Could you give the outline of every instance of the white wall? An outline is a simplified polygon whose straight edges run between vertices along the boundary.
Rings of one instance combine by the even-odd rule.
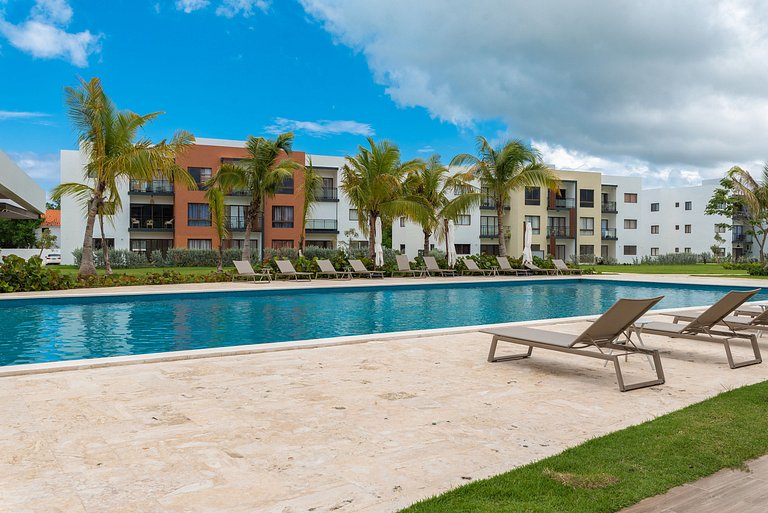
[[[616,247],[616,253],[615,257],[619,263],[632,263],[634,258],[639,258],[644,254],[647,231],[643,231],[642,222],[642,199],[644,195],[641,178],[637,177],[603,175],[602,184],[616,185],[616,194],[617,214],[613,215],[604,214],[603,217],[609,219],[611,228],[616,227],[617,239],[614,243]],[[625,203],[624,198],[625,193],[637,194],[638,203]],[[625,255],[625,246],[637,246],[637,256]],[[637,229],[625,229],[625,220],[633,220],[637,220]],[[615,217],[615,226],[612,224]]]

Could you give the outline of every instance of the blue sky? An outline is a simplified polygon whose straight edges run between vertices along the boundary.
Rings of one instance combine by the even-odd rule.
[[[117,106],[140,113],[166,111],[147,131],[151,138],[166,137],[181,128],[201,137],[236,139],[294,129],[296,150],[334,155],[353,154],[366,136],[397,142],[405,158],[424,157],[435,151],[447,160],[457,153],[473,151],[475,135],[481,134],[496,142],[516,137],[533,143],[550,163],[563,167],[645,177],[646,186],[690,184],[719,175],[735,163],[757,171],[768,156],[764,143],[768,127],[768,20],[759,0],[644,2],[594,0],[586,4],[568,1],[460,0],[131,0],[0,0],[0,137],[0,146],[48,190],[58,179],[58,150],[76,147],[63,105],[64,86],[77,84],[77,77],[100,77]]]

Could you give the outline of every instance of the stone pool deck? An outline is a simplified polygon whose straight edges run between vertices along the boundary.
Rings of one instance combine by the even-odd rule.
[[[390,512],[430,496],[553,454],[595,436],[618,430],[704,399],[722,391],[768,379],[768,364],[730,370],[721,344],[644,336],[647,345],[661,349],[667,384],[620,394],[612,369],[595,360],[536,350],[530,360],[490,364],[485,362],[490,336],[472,332],[396,339],[305,349],[0,377],[0,512],[185,512]],[[645,358],[631,358],[625,368],[628,382],[652,375]],[[761,286],[767,282],[742,279],[683,278],[688,282]],[[546,322],[557,330],[574,333],[584,329],[586,322]],[[660,277],[637,276],[644,281],[680,281],[681,277]],[[236,284],[235,289],[260,285]],[[768,352],[768,337],[761,347]]]

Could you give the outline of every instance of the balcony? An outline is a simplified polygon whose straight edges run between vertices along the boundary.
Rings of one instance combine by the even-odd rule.
[[[499,234],[498,226],[492,225],[480,225],[480,238],[498,238]]]
[[[740,233],[733,233],[732,236],[732,243],[748,243],[752,242],[752,237],[750,234]]]
[[[617,240],[617,232],[616,228],[603,228],[601,231],[601,236],[602,240]]]
[[[246,225],[246,219],[242,216],[226,216],[224,219],[227,230],[231,232],[244,232]],[[261,219],[258,219],[252,228],[252,232],[262,232],[262,223]]]
[[[129,194],[144,195],[168,195],[172,196],[174,193],[174,188],[173,183],[167,180],[156,180],[147,182],[136,180],[131,180],[130,183]]]
[[[308,233],[338,233],[337,219],[308,219],[304,230]]]
[[[571,209],[575,208],[576,204],[575,198],[550,198],[548,205],[548,210],[560,210]]]
[[[485,210],[496,210],[497,206],[496,200],[488,196],[484,196],[481,200],[480,205],[480,209]],[[504,206],[504,210],[510,210],[510,205],[507,201]]]
[[[568,226],[549,226],[547,229],[547,234],[549,237],[560,238],[574,238],[574,234],[572,229]]]
[[[749,213],[746,208],[741,208],[743,209],[738,210],[733,213],[733,219],[736,220],[744,220],[749,218]]]
[[[228,191],[226,195],[229,196],[251,196],[251,191],[246,189],[231,189],[233,190]]]
[[[324,187],[316,190],[315,195],[316,201],[331,202],[338,202],[338,189],[335,187]]]
[[[166,216],[156,215],[151,217],[147,216],[139,216],[131,217],[129,231],[132,232],[174,232],[174,218],[171,216]]]
[[[604,213],[614,214],[617,213],[617,205],[615,201],[609,201],[607,202],[602,202],[601,205],[601,212]]]

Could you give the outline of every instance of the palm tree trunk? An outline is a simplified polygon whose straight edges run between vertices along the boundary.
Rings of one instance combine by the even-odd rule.
[[[223,272],[223,239],[219,238],[219,249],[218,254],[219,252],[218,261],[217,272]]]
[[[449,220],[445,219],[443,220],[444,226],[444,234],[445,248],[446,256],[447,258],[449,252],[448,239],[448,221]]]
[[[768,239],[768,232],[763,232],[761,237],[757,236],[758,231],[754,230],[755,234],[755,238],[757,241],[759,248],[759,260],[761,267],[765,267],[765,260],[764,249],[766,242],[767,237]]]
[[[501,198],[496,198],[497,204],[496,206],[497,210],[497,226],[498,230],[499,252],[499,256],[506,257],[507,255],[506,247],[504,237],[503,210],[503,204]]]
[[[245,239],[243,245],[241,257],[243,261],[250,261],[251,257],[250,237],[253,227],[254,218],[257,218],[260,206],[259,201],[257,200],[252,200],[248,210],[245,228]],[[265,242],[263,236],[263,227],[262,230],[262,244]]]
[[[101,239],[102,250],[105,266],[105,275],[113,275],[109,258],[109,248],[106,239],[104,231],[104,222],[103,215],[99,215],[99,219]]]
[[[96,269],[93,260],[93,233],[97,211],[97,201],[94,197],[90,202],[88,207],[86,225],[82,250],[81,261],[79,272],[80,276],[91,276],[96,274]]]
[[[429,254],[430,246],[430,238],[431,234],[428,230],[423,230],[424,236],[423,248],[423,252],[425,256]]]

